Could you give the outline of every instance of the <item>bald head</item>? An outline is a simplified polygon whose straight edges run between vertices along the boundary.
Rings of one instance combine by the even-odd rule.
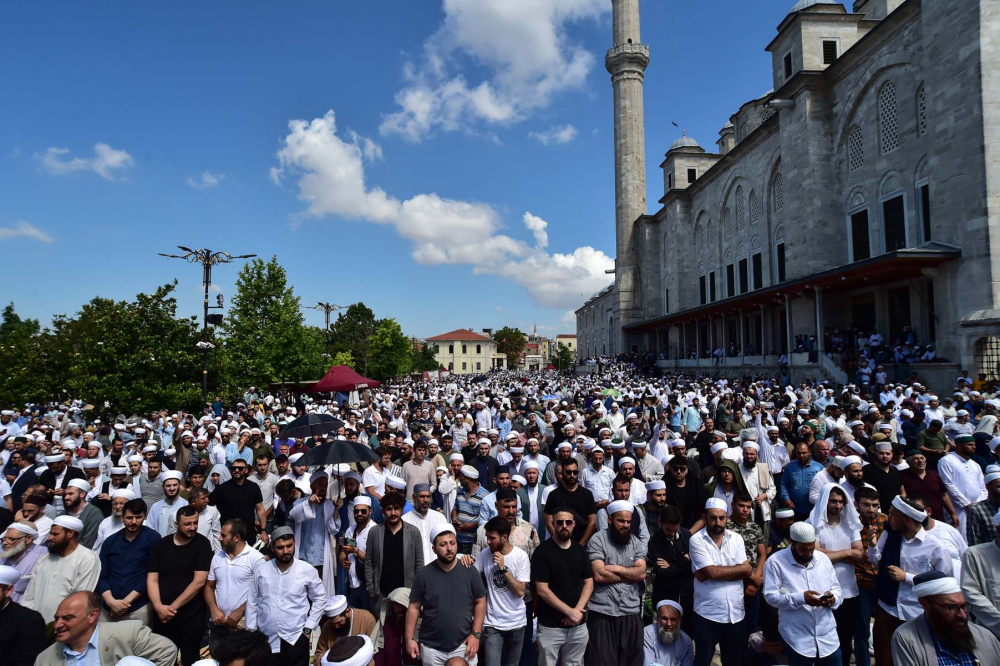
[[[74,650],[81,653],[96,628],[100,613],[100,599],[96,593],[82,591],[69,594],[59,605],[54,616],[54,630],[56,640]]]

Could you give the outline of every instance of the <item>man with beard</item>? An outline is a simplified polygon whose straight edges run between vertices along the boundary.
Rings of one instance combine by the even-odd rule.
[[[96,587],[102,564],[92,551],[79,545],[78,538],[83,529],[81,520],[68,516],[59,516],[53,523],[47,545],[48,553],[37,563],[22,599],[22,605],[39,612],[47,623],[53,621],[60,602],[68,595],[77,591],[90,591]]]
[[[969,548],[962,554],[962,568],[961,585],[970,609],[974,616],[976,624],[986,628],[995,634],[1000,633],[1000,587],[995,582],[995,572],[1000,570],[1000,511],[993,518],[995,539]]]
[[[321,625],[321,630],[313,656],[313,664],[321,664],[320,659],[333,645],[350,637],[359,636],[368,637],[376,627],[376,618],[366,610],[348,606],[348,598],[339,594],[328,598],[324,613],[324,619]]]
[[[372,500],[367,496],[361,496],[354,499],[353,512],[354,525],[348,528],[344,537],[344,545],[340,546],[339,559],[341,567],[347,574],[347,593],[346,598],[352,607],[368,611],[371,607],[371,601],[366,585],[364,575],[364,563],[367,547],[367,537],[374,524],[371,518]]]
[[[372,528],[367,538],[364,562],[365,584],[372,603],[372,608],[381,610],[380,605],[391,591],[400,587],[410,587],[416,574],[424,565],[422,544],[419,529],[402,521],[403,497],[401,493],[387,491],[380,503],[385,522]]]
[[[659,518],[662,511],[666,505],[666,486],[663,480],[649,481],[645,485],[647,493],[647,501],[642,507],[648,533],[652,535],[659,529]]]
[[[617,476],[627,478],[630,484],[630,495],[634,504],[639,505],[644,504],[646,500],[646,490],[644,481],[636,477],[636,464],[634,459],[629,456],[624,456],[618,461],[617,472]]]
[[[97,591],[103,600],[102,621],[137,620],[148,623],[150,612],[147,593],[147,573],[149,560],[153,549],[160,538],[158,533],[145,525],[146,507],[141,499],[134,499],[126,503],[123,509],[124,529],[110,536],[102,546],[100,554],[101,571]]]
[[[950,496],[959,520],[956,526],[964,533],[966,529],[965,519],[968,507],[987,498],[983,471],[973,457],[976,451],[975,439],[970,435],[964,435],[955,438],[955,450],[940,459],[937,470]]]
[[[474,569],[459,565],[457,557],[458,550],[454,527],[449,524],[441,524],[432,529],[431,538],[436,560],[417,572],[412,585],[404,632],[404,652],[411,661],[420,658],[425,666],[443,666],[453,658],[464,658],[468,666],[478,666],[477,654],[486,613],[486,591],[479,573]],[[418,617],[421,621],[419,644],[415,638]]]
[[[698,666],[709,666],[715,651],[716,644],[720,646],[722,666],[739,666],[742,662],[747,633],[744,621],[744,579],[752,574],[753,570],[746,555],[744,541],[738,533],[725,529],[728,522],[727,504],[723,499],[712,497],[705,502],[705,528],[692,536],[689,545],[691,567],[694,574],[694,607],[697,618],[693,628]]]
[[[645,628],[643,633],[644,651],[644,664],[660,664],[664,666],[692,666],[694,662],[693,642],[680,627],[683,610],[677,602],[670,600],[663,600],[657,603],[655,622]]]
[[[579,482],[584,487],[591,491],[597,504],[597,509],[603,509],[610,501],[611,486],[615,476],[614,470],[604,465],[605,453],[601,447],[595,447],[591,453],[591,461],[589,466],[583,469]]]
[[[625,666],[636,666],[642,663],[641,638],[642,634],[641,607],[642,593],[646,572],[646,546],[632,531],[634,506],[627,500],[614,500],[608,506],[609,524],[607,529],[598,531],[588,543],[587,552],[594,578],[594,591],[588,606],[587,626],[590,637],[585,656],[586,664],[607,665],[619,663]]]
[[[79,539],[80,545],[90,549],[94,547],[97,538],[100,525],[104,518],[101,511],[86,501],[86,495],[91,491],[91,486],[87,481],[79,479],[72,479],[65,488],[63,498],[65,514],[80,519],[84,526]]]
[[[689,461],[686,456],[675,456],[668,461],[668,473],[665,478],[666,500],[667,504],[678,508],[682,515],[681,525],[693,533],[698,531],[704,524],[702,519],[704,503],[707,498],[707,491],[704,485],[691,477]]]
[[[560,463],[561,467],[559,478],[559,486],[551,491],[543,500],[545,504],[544,518],[547,532],[551,534],[554,530],[552,507],[567,506],[573,510],[579,518],[574,527],[574,538],[585,546],[597,529],[597,523],[595,499],[590,491],[578,484],[579,466],[576,460],[570,458]]]
[[[478,554],[474,566],[480,572],[487,587],[487,609],[485,619],[483,642],[487,666],[516,666],[520,659],[522,644],[527,623],[524,598],[530,579],[530,561],[526,552],[510,543],[511,522],[505,517],[497,516],[486,523],[483,528],[487,547]],[[513,494],[508,488],[505,494]]]
[[[210,616],[209,624],[210,632],[209,643],[210,651],[214,654],[219,644],[243,623],[250,586],[258,568],[266,560],[259,551],[249,546],[246,541],[246,526],[241,519],[230,519],[222,525],[220,536],[221,550],[214,554],[210,567],[204,593]]]
[[[296,545],[293,530],[288,527],[281,527],[274,530],[271,546],[275,558],[258,567],[251,582],[246,607],[246,628],[252,631],[258,630],[267,635],[275,664],[304,666],[309,663],[310,634],[318,628],[327,600],[323,584],[315,568],[296,556]]]
[[[418,483],[413,487],[412,500],[413,510],[404,514],[402,520],[415,527],[420,531],[424,554],[424,562],[428,563],[434,560],[433,550],[430,545],[429,534],[435,525],[448,522],[447,518],[440,512],[430,510],[432,494],[431,488],[428,484]],[[494,513],[496,509],[496,497],[494,493]]]
[[[172,519],[180,508],[188,505],[188,501],[180,496],[181,484],[183,477],[181,471],[171,470],[161,473],[164,496],[150,507],[146,525],[157,531],[160,536],[164,537],[171,533],[175,523]]]
[[[527,483],[516,491],[521,501],[522,511],[522,517],[536,529],[540,540],[544,540],[546,536],[546,525],[542,513],[542,503],[543,489],[538,483],[540,475],[540,466],[535,461],[529,461],[524,464],[523,475]]]
[[[38,534],[36,529],[29,524],[17,522],[10,525],[0,537],[0,564],[12,567],[20,572],[20,578],[12,586],[9,595],[14,602],[20,602],[37,563],[46,552],[46,548],[34,542]]]
[[[854,505],[856,491],[861,488],[870,488],[874,490],[874,487],[864,481],[863,474],[863,465],[862,460],[859,456],[851,455],[842,458],[838,460],[843,471],[843,477],[839,484],[846,494],[848,504]]]
[[[779,502],[782,507],[793,509],[797,519],[806,520],[811,510],[812,504],[809,500],[809,490],[811,482],[819,472],[823,470],[823,465],[811,459],[810,445],[804,441],[800,441],[795,447],[795,458],[786,467],[782,475],[781,485],[779,491]],[[811,428],[804,428],[811,433]]]
[[[486,489],[488,493],[496,490],[495,476],[498,471],[498,463],[496,459],[490,455],[491,444],[489,439],[481,438],[477,442],[476,455],[467,460],[467,464],[473,467],[479,471],[481,483]]]
[[[968,608],[960,586],[955,579],[940,571],[931,571],[915,576],[913,590],[923,610],[923,615],[908,621],[897,630],[892,639],[892,663],[896,666],[927,666],[979,664],[1000,664],[1000,641],[986,629],[968,622]]]
[[[45,623],[40,614],[35,611],[23,607],[11,597],[20,577],[19,571],[13,567],[0,565],[0,652],[3,656],[4,664],[8,666],[32,666],[36,658],[47,646]]]
[[[754,441],[745,441],[742,446],[742,459],[739,469],[747,491],[753,500],[753,506],[751,518],[762,530],[764,535],[764,542],[766,542],[771,518],[771,503],[775,498],[777,491],[769,466],[759,460],[760,445]]]
[[[343,499],[338,497],[336,503],[328,497],[329,479],[327,472],[321,469],[310,476],[311,496],[297,501],[289,513],[290,518],[293,522],[297,557],[315,567],[323,582],[328,597],[334,593],[336,580],[335,555],[331,539],[339,532],[339,525],[337,517]]]
[[[480,473],[473,466],[463,465],[460,469],[458,480],[460,484],[452,511],[451,520],[457,531],[459,552],[463,554],[471,554],[475,539],[482,502],[489,492],[480,485]]]
[[[880,511],[879,495],[876,490],[868,486],[856,489],[855,503],[862,526],[860,534],[864,553],[861,561],[855,564],[855,573],[859,590],[859,601],[854,640],[855,662],[857,666],[870,666],[871,660],[869,649],[873,611],[878,605],[878,596],[875,587],[877,572],[868,557],[868,549],[876,545],[883,531],[888,527],[889,517]]]
[[[49,498],[56,508],[61,510],[63,506],[63,495],[70,480],[77,479],[85,479],[85,475],[80,468],[68,466],[64,455],[60,453],[43,457],[48,468],[39,475],[39,483],[45,487]]]
[[[679,602],[690,616],[685,626],[690,627],[693,608],[693,577],[689,555],[690,532],[681,526],[681,513],[676,507],[666,506],[659,515],[659,523],[649,542],[647,560],[651,563],[653,572],[652,603],[657,604],[661,601],[667,599]]]
[[[260,486],[246,480],[250,468],[244,460],[234,460],[230,469],[233,478],[215,488],[210,495],[210,503],[217,507],[223,522],[233,518],[240,518],[249,530],[247,543],[253,547],[258,538],[268,544],[268,535],[265,528],[267,523]],[[255,519],[259,526],[254,530]]]
[[[768,604],[778,609],[779,619],[778,630],[785,644],[788,663],[821,666],[842,664],[834,610],[842,604],[842,592],[833,564],[825,554],[817,551],[815,529],[810,523],[800,522],[792,525],[790,532],[792,545],[769,558],[765,567],[764,598]]]
[[[829,484],[839,484],[844,476],[843,462],[841,457],[828,457],[825,463],[825,468],[818,473],[813,479],[810,484],[809,497],[809,501],[811,505],[815,506],[821,494],[823,488]]]
[[[110,536],[124,528],[123,511],[125,504],[136,497],[129,488],[123,487],[113,491],[111,497],[111,512],[109,516],[103,519],[99,527],[97,538],[94,545],[93,550],[98,553],[104,543]]]
[[[1000,470],[995,471],[991,469],[985,476],[984,481],[988,493],[987,498],[970,506],[967,513],[965,536],[970,547],[984,543],[991,543],[995,537],[994,517],[1000,508]]]
[[[195,488],[189,495],[189,504],[198,514],[198,521],[197,532],[209,540],[213,553],[220,549],[219,537],[221,532],[221,520],[218,510],[208,504],[209,492],[203,488]],[[173,513],[169,519],[168,534],[173,534],[176,530],[177,521],[176,520],[177,514]]]
[[[644,553],[647,547],[650,535],[644,516],[640,507],[632,503],[630,497],[631,481],[620,474],[615,479],[612,485],[612,501],[621,500],[628,502],[632,505],[632,520],[630,528],[631,533],[640,540]],[[612,524],[612,514],[606,509],[598,510],[598,531],[605,530]]]
[[[953,525],[959,525],[958,517],[951,499],[940,477],[936,471],[928,469],[926,456],[916,448],[906,452],[906,458],[908,467],[900,472],[900,478],[907,496],[915,495],[924,497],[928,500],[932,518],[939,520],[944,520],[946,511]]]

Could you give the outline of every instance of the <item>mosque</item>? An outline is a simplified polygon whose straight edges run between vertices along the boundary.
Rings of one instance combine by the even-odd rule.
[[[750,371],[776,367],[779,355],[794,350],[795,335],[816,336],[821,347],[824,331],[854,327],[878,331],[890,346],[904,334],[934,345],[940,363],[915,366],[926,383],[936,372],[952,383],[959,368],[996,377],[1000,371],[1000,279],[1000,245],[1000,11],[995,0],[856,0],[853,5],[827,0],[798,0],[765,48],[772,56],[773,90],[744,103],[725,123],[711,152],[685,134],[671,145],[662,162],[663,193],[658,210],[647,212],[642,78],[652,55],[640,39],[639,0],[613,0],[613,44],[605,59],[614,90],[616,257],[614,284],[591,297],[576,312],[579,356],[655,351],[664,369],[714,365],[705,351],[738,347],[739,353],[721,363]],[[848,379],[824,354],[790,354],[792,375]]]

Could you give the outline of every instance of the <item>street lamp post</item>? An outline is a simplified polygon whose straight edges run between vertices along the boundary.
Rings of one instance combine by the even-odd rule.
[[[185,260],[191,263],[199,263],[203,266],[204,300],[202,341],[199,345],[203,353],[203,365],[202,380],[203,402],[207,404],[208,386],[208,350],[213,347],[208,341],[209,309],[221,309],[223,305],[223,299],[220,293],[217,306],[209,306],[209,291],[211,283],[212,266],[220,264],[230,263],[238,259],[246,259],[255,258],[256,254],[238,255],[204,249],[195,250],[182,246],[177,247],[186,254],[179,255],[160,253],[160,256]],[[221,315],[213,315],[218,318],[221,324]]]
[[[348,307],[329,303],[320,302],[313,306],[308,306],[312,309],[322,311],[325,316],[325,339],[327,356],[329,356],[330,334],[330,317],[331,313]]]

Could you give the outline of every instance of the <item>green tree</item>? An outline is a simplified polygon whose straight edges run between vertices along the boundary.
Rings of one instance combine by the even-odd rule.
[[[564,370],[572,366],[576,360],[572,350],[562,343],[558,343],[558,349],[557,354],[553,361],[553,365],[560,370]]]
[[[362,374],[367,376],[369,359],[371,355],[371,338],[375,332],[378,323],[372,310],[360,302],[351,305],[345,310],[339,312],[336,321],[333,326],[332,345],[332,353],[350,352]]]
[[[436,358],[439,348],[438,346],[426,343],[418,343],[414,340],[412,344],[412,370],[415,372],[420,372],[437,370],[442,367]]]
[[[408,374],[412,367],[412,341],[404,335],[399,324],[393,318],[386,318],[378,321],[374,334],[370,337],[370,353],[371,357],[368,371],[374,379],[383,380],[396,376]]]
[[[355,363],[351,351],[343,351],[335,354],[332,361],[331,366],[346,366],[356,370]]]
[[[222,326],[224,335],[225,375],[221,382],[228,395],[235,395],[250,386],[264,386],[272,382],[299,381],[316,378],[323,368],[324,339],[322,331],[305,325],[299,299],[287,281],[287,273],[275,256],[268,262],[258,258],[244,265],[237,278],[236,292]]]
[[[516,328],[504,327],[493,333],[493,339],[497,346],[499,352],[506,355],[508,368],[516,368],[521,354],[524,350],[527,342],[525,335]]]
[[[4,368],[0,376],[0,406],[21,406],[28,402],[44,401],[56,397],[58,392],[56,378],[65,374],[51,357],[51,333],[42,330],[37,320],[20,318],[12,303],[4,307],[0,320],[0,368]]]

